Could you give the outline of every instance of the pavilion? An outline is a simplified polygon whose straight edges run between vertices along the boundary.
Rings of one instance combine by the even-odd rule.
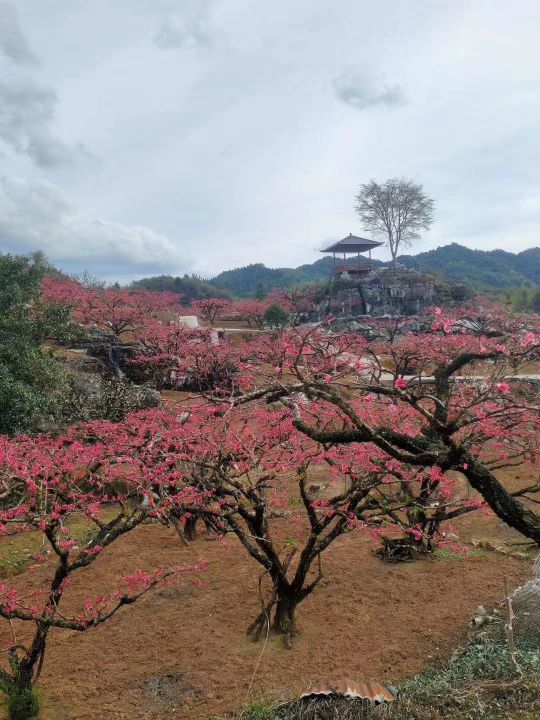
[[[337,242],[322,250],[323,253],[332,253],[334,258],[334,276],[339,278],[348,279],[352,276],[358,277],[367,274],[371,268],[371,250],[384,244],[383,243],[364,238],[359,237],[349,234],[349,236]],[[347,255],[356,254],[357,258],[356,266],[343,263],[343,265],[336,265],[336,254],[343,254],[343,260],[345,261]],[[360,260],[360,253],[369,251],[369,261],[364,259]]]

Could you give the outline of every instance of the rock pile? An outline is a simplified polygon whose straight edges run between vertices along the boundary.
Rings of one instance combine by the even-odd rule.
[[[323,315],[330,313],[337,316],[357,316],[361,315],[380,316],[411,316],[423,314],[426,308],[435,305],[451,305],[468,297],[468,289],[463,285],[445,282],[428,275],[398,265],[392,268],[376,268],[359,281],[338,281],[333,284],[330,295],[319,308]]]

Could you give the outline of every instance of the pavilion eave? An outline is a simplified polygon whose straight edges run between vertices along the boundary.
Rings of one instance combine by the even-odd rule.
[[[322,250],[323,253],[334,253],[351,254],[369,251],[375,248],[383,245],[383,243],[364,238],[354,236],[351,234],[342,240],[341,240]]]

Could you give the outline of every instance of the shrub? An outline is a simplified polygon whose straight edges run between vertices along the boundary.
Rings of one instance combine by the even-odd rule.
[[[442,703],[459,696],[459,690],[480,681],[498,681],[512,676],[512,665],[507,645],[503,640],[496,638],[492,632],[486,632],[478,635],[460,652],[444,665],[436,664],[406,683],[401,688],[401,694],[408,699],[422,702],[437,700]],[[522,647],[519,652],[519,662],[525,674],[540,673],[540,649]]]
[[[72,376],[61,401],[60,412],[60,421],[63,426],[76,422],[96,420],[105,420],[113,422],[121,421],[130,413],[154,407],[159,407],[161,403],[161,398],[158,391],[145,386],[137,386],[124,379],[113,377],[104,378],[96,374],[88,373],[77,373]]]
[[[0,433],[35,432],[46,417],[56,412],[56,390],[62,386],[63,376],[54,358],[42,348],[44,341],[52,337],[65,337],[69,328],[67,314],[58,308],[42,303],[40,297],[40,287],[43,269],[35,265],[30,257],[5,255],[0,257]]]
[[[8,700],[7,704],[8,716],[11,720],[28,720],[37,716],[39,711],[39,701],[37,693],[34,688],[14,688],[8,692]]]
[[[281,306],[276,303],[274,303],[268,307],[264,314],[264,319],[265,323],[273,328],[280,328],[286,326],[290,319],[289,313],[286,312]]]

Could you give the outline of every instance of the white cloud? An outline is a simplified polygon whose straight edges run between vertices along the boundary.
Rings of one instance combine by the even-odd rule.
[[[162,50],[175,49],[185,47],[203,47],[212,45],[211,31],[208,13],[208,0],[192,0],[183,3],[182,12],[167,16],[163,19],[154,39],[155,45]]]
[[[522,210],[527,216],[540,217],[540,191],[536,188],[532,187],[530,194],[526,195],[521,201],[519,208],[519,210]]]
[[[177,273],[185,272],[190,266],[182,250],[167,237],[145,226],[132,226],[86,216],[78,210],[68,196],[55,186],[45,181],[31,181],[0,178],[0,250],[22,253],[39,249],[44,251],[50,259],[70,271],[88,269],[110,278],[129,279],[147,272],[162,273],[166,272]]]
[[[22,65],[33,65],[37,64],[37,59],[32,51],[28,42],[19,25],[15,5],[11,2],[0,2],[0,48],[6,56],[16,63]]]
[[[435,3],[415,3],[416,10],[394,0],[365,1],[302,0],[255,4],[250,0],[52,0],[26,0],[20,3],[20,23],[41,63],[38,67],[7,61],[1,80],[11,94],[0,108],[5,137],[2,174],[15,177],[48,178],[70,191],[69,216],[78,220],[84,207],[86,218],[112,218],[124,227],[149,226],[178,241],[205,274],[252,262],[291,266],[315,259],[322,242],[363,231],[354,211],[354,195],[361,182],[404,176],[417,179],[437,204],[435,226],[412,251],[455,241],[486,249],[498,245],[515,251],[539,240],[540,216],[536,211],[537,169],[540,163],[538,70],[540,22],[535,0],[522,0],[518,13],[510,2],[445,0]],[[80,138],[96,153],[100,163],[59,163],[71,142]],[[121,273],[126,254],[107,256],[102,265],[110,274]],[[56,258],[73,255],[68,241],[55,245]],[[86,223],[84,236],[107,233]],[[148,267],[139,264],[141,274],[153,271],[151,252]]]
[[[9,2],[0,2],[0,49],[15,64],[11,66],[7,65],[0,81],[0,142],[16,153],[26,155],[40,168],[52,168],[69,164],[78,157],[89,154],[81,144],[71,146],[63,142],[53,131],[53,127],[58,99],[56,93],[52,87],[39,81],[31,74],[22,72],[21,66],[37,66],[38,61],[19,25],[15,6]]]
[[[197,25],[187,25],[184,23],[176,23],[170,18],[163,20],[158,31],[154,39],[156,46],[163,50],[180,48],[186,46],[207,46],[211,44],[210,38],[202,28]]]
[[[338,99],[357,110],[363,110],[374,106],[394,107],[405,104],[405,98],[402,88],[398,85],[388,85],[382,82],[368,70],[365,69],[361,71],[355,70],[348,70],[344,71],[334,79],[333,84],[334,93]]]
[[[17,77],[9,80],[0,80],[0,140],[16,152],[26,154],[38,167],[47,168],[68,164],[86,152],[81,145],[69,146],[54,135],[51,128],[57,99],[55,91],[31,79]]]

